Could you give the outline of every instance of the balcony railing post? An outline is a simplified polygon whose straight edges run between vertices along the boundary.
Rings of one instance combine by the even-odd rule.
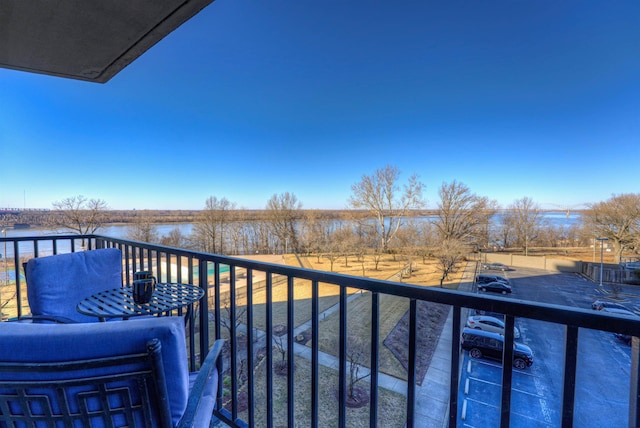
[[[23,312],[22,305],[19,303],[22,302],[22,297],[20,275],[16,273],[16,296],[17,316],[22,318]],[[19,274],[20,264],[20,258],[18,241],[14,241],[14,260],[15,272]],[[25,270],[25,280],[26,278],[26,268]],[[6,258],[6,254],[2,256]]]
[[[449,403],[449,428],[456,428],[457,424],[458,402],[458,391],[460,375],[460,361],[462,357],[462,353],[460,351],[461,321],[461,308],[458,306],[454,306],[452,310],[452,330],[451,365],[450,380]]]
[[[235,282],[235,267],[231,266],[228,272],[229,276],[229,302],[227,312],[229,318],[228,323],[229,325],[231,350],[230,354],[231,360],[230,364],[231,386],[231,397],[233,398],[232,407],[232,420],[236,421],[238,417],[238,407],[237,403],[238,389],[238,341],[236,329],[238,325],[237,320],[237,300]],[[220,267],[220,263],[215,263],[215,270],[219,271]],[[207,261],[201,264],[207,267]]]
[[[255,367],[254,356],[254,348],[253,344],[254,340],[253,302],[253,269],[246,269],[246,317],[247,339],[247,366],[249,369],[247,371],[247,384],[248,406],[248,421],[249,426],[255,426],[254,401],[254,370],[250,369],[250,368]]]
[[[506,427],[510,426],[511,406],[511,399],[513,372],[513,361],[514,351],[513,347],[514,339],[514,316],[505,315],[504,340],[503,354],[502,377],[501,410],[500,427]]]
[[[378,388],[379,352],[379,311],[379,293],[375,292],[371,292],[371,356],[370,379],[370,428],[374,428],[377,426],[378,414]]]
[[[563,385],[562,408],[562,428],[569,428],[573,427],[574,415],[575,391],[576,379],[577,357],[579,331],[576,326],[565,326],[565,350],[564,373]]]
[[[346,428],[346,380],[347,360],[346,356],[347,350],[347,304],[346,287],[340,287],[339,300],[339,356],[339,369],[338,373],[339,383],[338,387],[339,395],[338,418],[338,426],[341,428]]]
[[[287,382],[288,414],[287,418],[289,427],[295,426],[295,404],[296,400],[295,393],[294,371],[295,367],[294,340],[294,325],[295,321],[294,316],[294,299],[295,301],[294,288],[295,283],[293,276],[287,276]]]
[[[273,390],[273,370],[270,369],[273,367],[273,309],[272,282],[272,273],[267,271],[265,280],[266,294],[266,308],[265,312],[266,324],[266,356],[267,366],[269,369],[266,376],[266,401],[265,405],[266,409],[266,422],[267,428],[273,428],[273,394],[269,393]]]
[[[417,336],[417,303],[416,299],[410,299],[409,310],[409,333],[407,373],[407,421],[406,428],[413,428],[415,425],[415,404],[416,396],[415,392],[416,380],[416,352],[417,348],[416,344]]]
[[[203,362],[208,350],[209,337],[207,304],[208,298],[208,274],[206,262],[199,261],[198,277],[199,287],[204,290],[204,295],[205,303],[199,305],[200,309],[199,317],[200,323],[200,335],[199,339],[200,359],[200,363]]]
[[[630,379],[631,383],[630,388],[629,413],[629,427],[638,427],[640,423],[640,340],[638,337],[632,336],[631,353],[631,362]]]
[[[318,281],[313,279],[312,284],[312,299],[311,304],[312,320],[312,338],[311,369],[311,423],[312,428],[317,428],[319,420],[319,389],[318,385],[320,381],[319,374],[319,317],[319,298]]]

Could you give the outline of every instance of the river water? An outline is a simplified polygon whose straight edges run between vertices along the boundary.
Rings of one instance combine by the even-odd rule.
[[[561,212],[543,212],[543,222],[554,227],[570,227],[579,224],[581,220],[580,213],[571,213],[567,215]],[[55,235],[59,232],[45,228],[28,228],[24,229],[6,229],[6,237],[26,237]],[[98,230],[96,234],[117,238],[126,239],[128,234],[128,229],[132,226],[125,224],[110,224]],[[188,236],[192,234],[193,228],[193,224],[189,223],[182,224],[177,223],[173,224],[160,224],[155,226],[159,236],[166,236],[177,227],[184,236]],[[51,242],[45,241],[39,244],[38,250],[40,255],[45,255],[52,254],[52,246]],[[33,254],[33,247],[30,242],[20,243],[19,252],[22,255],[26,255]],[[13,257],[13,245],[10,243],[6,245],[0,244],[0,253],[10,258]],[[499,213],[492,218],[494,225],[500,224],[503,215]],[[418,218],[426,221],[432,220],[436,217],[430,216]],[[69,248],[59,247],[59,252],[68,252]]]

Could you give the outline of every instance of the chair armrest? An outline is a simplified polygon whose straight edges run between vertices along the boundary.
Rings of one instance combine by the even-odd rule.
[[[216,368],[224,344],[224,340],[220,339],[215,341],[203,363],[197,375],[190,393],[185,411],[177,426],[179,428],[193,427],[198,410],[206,387],[213,372]],[[220,394],[219,390],[216,394]]]
[[[41,321],[46,321],[54,323],[64,324],[68,324],[79,323],[72,319],[61,316],[34,315],[30,316],[23,316],[16,319],[15,321],[20,322],[30,321],[36,323],[43,322]]]

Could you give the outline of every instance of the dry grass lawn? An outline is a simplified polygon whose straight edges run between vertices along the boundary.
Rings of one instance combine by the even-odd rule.
[[[406,379],[406,371],[399,360],[394,355],[383,343],[386,338],[409,308],[409,299],[388,295],[380,295],[380,322],[379,329],[380,357],[379,366],[381,372],[401,379]],[[363,265],[365,274],[368,278],[399,280],[398,273],[404,268],[406,264],[388,254],[380,260],[377,271],[372,258],[365,257],[363,261],[351,260],[346,265],[343,257],[333,263],[333,271],[344,274],[362,275]],[[360,340],[368,346],[371,332],[371,297],[368,292],[348,304],[347,317],[349,341]],[[425,263],[420,260],[413,260],[413,272],[410,277],[402,278],[403,282],[425,286],[439,286],[441,275],[437,268],[437,261],[429,260]],[[339,316],[335,313],[320,322],[320,336],[319,345],[322,352],[337,355],[338,344]],[[316,257],[305,257],[302,262],[313,269],[321,270],[330,268],[330,262]],[[465,263],[461,263],[458,270],[443,284],[447,288],[456,288],[461,279]],[[363,364],[369,367],[369,357],[367,353]]]
[[[303,358],[296,357],[294,381],[294,410],[296,425],[302,427],[311,426],[311,368],[310,361]],[[338,402],[337,398],[338,376],[335,370],[319,366],[319,419],[319,426],[326,427],[333,427],[338,426]],[[400,428],[404,426],[406,407],[406,397],[380,388],[378,406],[378,427]],[[288,397],[286,377],[274,374],[271,395],[274,404],[273,427],[287,427],[287,407],[291,401]],[[266,426],[266,401],[267,397],[266,382],[266,364],[261,364],[256,368],[254,397],[256,401],[256,426]],[[369,404],[359,408],[346,408],[347,427],[369,427]],[[363,381],[360,385],[368,390],[369,384]],[[244,412],[240,416],[246,418],[248,413]]]
[[[382,343],[409,308],[408,299],[382,295],[380,301],[380,371],[401,379],[406,379],[406,371],[396,357]],[[404,263],[388,255],[380,261],[376,270],[372,259],[366,257],[362,263],[350,258],[347,265],[343,258],[334,262],[333,272],[357,276],[362,276],[362,271],[368,278],[399,280],[398,273],[405,267]],[[370,337],[371,321],[371,293],[363,293],[348,304],[348,332],[351,343],[358,338],[366,343]],[[336,426],[338,413],[336,396],[338,377],[336,370],[320,366],[320,419],[322,426]],[[311,381],[310,362],[296,356],[295,385],[295,421],[300,426],[309,426],[310,389]],[[379,392],[378,419],[380,426],[391,427],[402,427],[405,419],[406,399],[403,395],[390,392],[381,388]],[[294,328],[311,319],[311,285],[309,281],[298,280],[294,286]],[[337,356],[339,323],[338,312],[321,319],[319,329],[320,351]],[[288,287],[285,278],[274,278],[272,287],[273,321],[274,326],[287,324]],[[428,286],[439,286],[439,275],[434,262],[414,261],[412,276],[401,280],[414,284]],[[286,426],[286,411],[288,403],[285,377],[274,376],[273,398],[274,402],[274,426]],[[256,366],[255,375],[256,422],[264,421],[266,397],[265,362]],[[256,328],[264,330],[266,323],[266,289],[257,286],[252,293],[254,324]],[[321,312],[339,303],[339,287],[328,284],[319,284],[320,306]],[[368,426],[368,405],[361,408],[347,410],[348,427]],[[326,260],[313,257],[304,257],[302,261],[304,267],[313,269],[330,271],[330,265]],[[247,302],[246,292],[240,291],[236,299],[239,313]],[[444,284],[449,288],[455,288],[459,282],[462,274],[461,270]],[[285,263],[294,266],[300,266],[296,257],[285,257]],[[360,292],[355,289],[348,289],[348,295]],[[369,366],[368,353],[362,364]],[[358,385],[368,389],[366,380]],[[278,353],[274,351],[274,361],[279,357]]]

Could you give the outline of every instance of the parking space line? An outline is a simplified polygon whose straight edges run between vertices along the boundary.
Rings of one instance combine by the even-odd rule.
[[[529,421],[535,422],[535,423],[537,427],[539,423],[543,423],[545,425],[549,427],[555,427],[555,425],[547,421],[542,421],[538,419],[532,417],[528,415],[517,412],[512,409],[512,414],[513,416],[517,416]]]
[[[480,401],[481,400],[476,400],[472,398],[468,398],[464,400],[467,401],[468,399],[468,401],[483,405],[490,407],[494,409],[499,410],[500,407],[495,405],[488,402]]]
[[[501,387],[501,383],[494,382],[479,378],[471,376],[467,378],[469,379],[480,382],[485,384],[499,386]]]

